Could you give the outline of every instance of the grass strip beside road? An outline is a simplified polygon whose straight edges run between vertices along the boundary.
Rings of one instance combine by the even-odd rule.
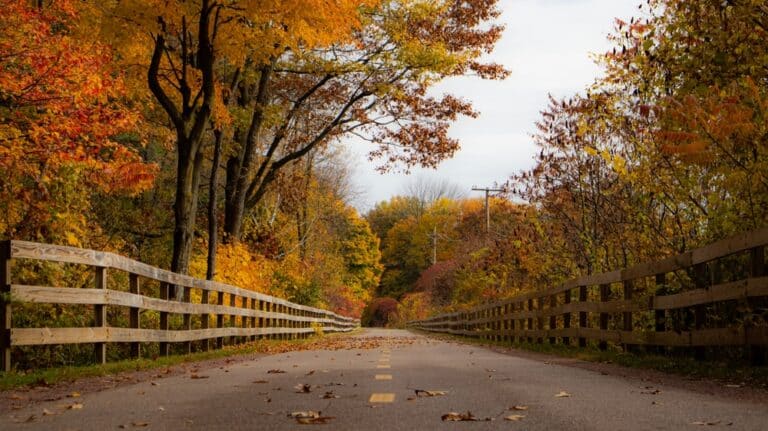
[[[68,366],[49,368],[37,370],[15,371],[8,373],[0,373],[0,391],[36,386],[45,386],[68,382],[87,377],[98,377],[114,375],[126,372],[143,371],[166,368],[172,366],[203,361],[258,354],[273,354],[326,347],[361,330],[357,329],[348,333],[334,333],[306,339],[290,340],[260,340],[253,342],[231,346],[226,346],[220,349],[188,354],[172,355],[164,357],[123,360],[100,365]]]

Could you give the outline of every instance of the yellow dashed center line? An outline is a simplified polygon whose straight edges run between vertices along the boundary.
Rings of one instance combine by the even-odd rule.
[[[375,376],[375,380],[392,380],[392,375],[390,374],[376,374]]]
[[[388,364],[378,364],[377,367],[377,369],[389,369],[392,367]]]
[[[390,403],[394,402],[395,398],[395,393],[373,393],[369,399],[369,403]]]

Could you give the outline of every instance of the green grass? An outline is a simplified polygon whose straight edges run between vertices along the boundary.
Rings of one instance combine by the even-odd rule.
[[[741,384],[745,383],[753,387],[768,388],[768,367],[764,366],[757,367],[745,365],[744,362],[715,360],[709,361],[698,361],[690,357],[678,356],[668,356],[643,352],[626,352],[615,346],[604,351],[592,346],[584,348],[559,344],[540,343],[515,343],[491,341],[446,334],[437,334],[425,331],[416,331],[427,336],[446,339],[474,345],[512,348],[567,358],[579,359],[584,361],[615,364],[631,368],[648,369],[698,379],[716,380]]]
[[[67,366],[28,371],[12,371],[8,373],[0,373],[0,390],[7,390],[39,385],[52,385],[88,377],[97,377],[113,375],[125,372],[140,371],[165,368],[176,365],[195,362],[260,353],[272,353],[290,350],[300,350],[304,347],[321,339],[330,339],[356,333],[358,329],[347,333],[336,333],[296,340],[259,340],[254,342],[230,346],[226,346],[221,349],[182,355],[173,355],[154,359],[146,358],[111,362],[101,365]]]

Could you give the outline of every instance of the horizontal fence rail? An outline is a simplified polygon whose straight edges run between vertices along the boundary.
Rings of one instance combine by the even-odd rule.
[[[0,371],[10,371],[13,347],[91,343],[95,344],[96,362],[105,363],[107,356],[107,343],[129,343],[131,357],[141,357],[141,343],[159,343],[159,355],[169,355],[171,343],[183,343],[182,350],[191,351],[192,342],[199,342],[201,350],[237,343],[263,338],[302,338],[318,332],[347,332],[359,326],[359,320],[339,315],[329,311],[297,304],[267,295],[225,284],[173,273],[115,254],[71,247],[50,245],[21,241],[2,241],[0,247]],[[83,265],[93,272],[91,288],[36,286],[14,283],[13,264],[28,261]],[[93,314],[91,327],[13,327],[13,312],[15,308],[34,304],[77,305],[88,307]],[[120,327],[109,326],[108,309],[114,312],[127,311],[126,326]],[[156,328],[142,328],[142,313],[156,313]],[[158,288],[142,289],[144,283],[155,283]],[[175,317],[178,324],[172,330],[170,321]],[[118,278],[125,282],[119,286],[111,281]],[[170,298],[175,290],[179,299]],[[149,296],[148,292],[156,293],[158,297]]]
[[[766,274],[765,247],[768,242],[768,227],[743,234],[665,259],[636,265],[622,270],[585,276],[565,282],[561,285],[519,295],[507,300],[480,306],[464,311],[442,314],[427,319],[408,322],[409,326],[423,330],[507,342],[542,342],[585,345],[591,340],[604,350],[610,341],[629,349],[636,345],[651,346],[648,350],[687,347],[693,348],[696,357],[702,360],[708,347],[744,346],[749,348],[753,359],[758,362],[765,361],[765,347],[768,343],[768,278]]]

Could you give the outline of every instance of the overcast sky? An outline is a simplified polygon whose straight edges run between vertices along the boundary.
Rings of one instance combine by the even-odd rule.
[[[367,161],[366,154],[371,147],[359,142],[349,146],[356,166],[353,181],[359,193],[352,203],[363,213],[378,202],[404,192],[405,187],[419,176],[449,181],[467,190],[469,196],[472,186],[484,187],[504,182],[511,174],[532,167],[535,150],[530,137],[540,111],[546,107],[549,92],[556,97],[566,97],[584,90],[601,73],[590,57],[590,53],[604,52],[609,46],[605,36],[613,30],[614,18],[628,19],[638,15],[639,0],[500,0],[503,13],[500,20],[507,28],[490,59],[511,69],[512,75],[504,81],[485,81],[475,78],[457,78],[440,85],[439,89],[472,101],[480,114],[480,118],[459,120],[451,129],[451,136],[460,139],[462,149],[453,158],[444,162],[435,170],[416,169],[409,175],[399,173],[381,175],[374,170],[375,164]]]

